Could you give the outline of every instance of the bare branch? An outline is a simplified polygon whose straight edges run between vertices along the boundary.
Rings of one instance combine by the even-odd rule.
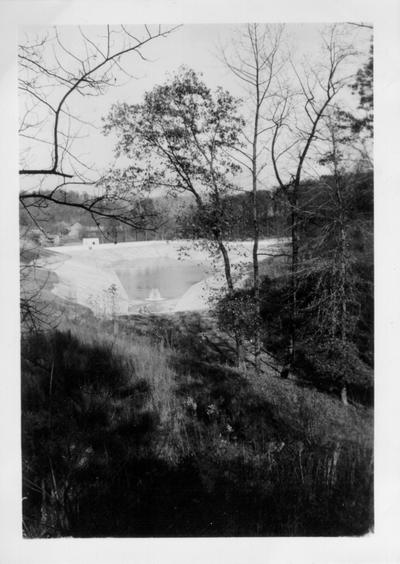
[[[53,148],[52,165],[49,169],[39,168],[30,170],[22,169],[18,172],[22,175],[35,174],[44,174],[71,177],[72,175],[66,174],[59,170],[60,160],[60,146],[59,142],[60,130],[60,117],[64,110],[65,104],[68,99],[75,91],[80,92],[87,87],[99,90],[104,86],[109,85],[109,80],[104,75],[96,80],[95,75],[98,71],[105,69],[107,65],[117,64],[120,69],[119,58],[135,51],[142,59],[146,60],[139,50],[151,41],[162,37],[166,37],[180,26],[176,26],[163,31],[160,25],[156,34],[152,34],[148,26],[144,26],[148,37],[140,41],[135,38],[136,43],[116,50],[115,52],[111,52],[110,35],[110,29],[107,25],[107,50],[104,54],[93,41],[80,28],[80,33],[85,41],[85,48],[89,44],[102,56],[102,60],[96,64],[91,64],[91,57],[87,52],[85,58],[80,58],[64,45],[56,27],[55,32],[56,41],[61,50],[79,63],[81,69],[76,77],[59,64],[68,78],[63,78],[60,74],[47,69],[32,57],[27,56],[26,49],[20,59],[37,67],[39,71],[59,80],[61,84],[68,86],[55,108],[36,92],[26,86],[22,86],[27,92],[49,107],[54,114],[53,137]],[[54,53],[56,61],[59,63],[56,53]],[[132,37],[126,30],[122,28],[125,33]]]

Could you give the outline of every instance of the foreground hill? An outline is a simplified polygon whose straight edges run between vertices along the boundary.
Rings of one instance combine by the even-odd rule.
[[[58,330],[24,339],[22,346],[23,436],[24,468],[24,520],[26,536],[176,536],[361,535],[373,527],[372,506],[373,469],[372,446],[372,415],[370,409],[342,405],[338,399],[270,375],[256,378],[250,367],[234,368],[211,358],[203,340],[195,331],[182,331],[178,338],[166,322],[155,324],[150,317],[137,317],[103,322],[78,309],[65,311]]]

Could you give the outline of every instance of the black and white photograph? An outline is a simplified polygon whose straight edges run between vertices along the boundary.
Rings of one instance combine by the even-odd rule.
[[[122,539],[357,538],[373,537],[377,524],[375,474],[375,261],[374,86],[375,25],[369,18],[316,21],[268,18],[267,9],[259,19],[206,23],[161,18],[96,22],[19,21],[15,37],[18,152],[17,156],[18,256],[19,377],[20,535],[24,542],[70,539]]]

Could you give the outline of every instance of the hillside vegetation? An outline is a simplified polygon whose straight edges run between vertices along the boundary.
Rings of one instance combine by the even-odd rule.
[[[22,344],[22,410],[23,420],[24,534],[29,537],[70,535],[85,536],[358,535],[365,533],[372,528],[372,415],[367,408],[345,407],[336,399],[314,390],[305,390],[293,383],[273,376],[255,377],[252,371],[206,361],[202,342],[195,334],[181,342],[169,342],[165,331],[154,332],[152,337],[143,335],[143,321],[100,322],[79,310],[80,322],[74,320],[75,310],[56,331],[25,338]]]

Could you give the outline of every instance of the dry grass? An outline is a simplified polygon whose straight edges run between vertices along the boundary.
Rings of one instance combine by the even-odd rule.
[[[180,350],[174,338],[174,348],[165,343],[159,321],[155,331],[134,318],[114,322],[97,320],[91,314],[69,309],[58,329],[69,332],[83,345],[81,354],[91,359],[90,382],[103,381],[102,395],[97,398],[108,418],[108,440],[111,446],[121,444],[121,450],[109,448],[112,457],[108,463],[92,469],[95,476],[101,474],[103,480],[98,486],[93,482],[95,496],[88,499],[82,492],[76,495],[91,517],[85,526],[77,525],[75,533],[119,537],[122,532],[131,536],[298,535],[364,534],[372,526],[372,416],[369,410],[343,406],[338,400],[315,390],[302,388],[293,382],[272,376],[258,376],[244,366],[240,369],[201,360],[202,354],[192,339],[183,340]],[[60,363],[67,363],[62,377],[69,382],[72,360],[80,373],[88,366],[72,348],[66,358],[61,347]],[[115,388],[120,380],[111,374],[115,366],[122,379],[122,390],[126,381],[134,391],[131,402]],[[102,520],[104,490],[108,509],[119,524],[110,529],[110,523]],[[99,424],[89,418],[85,428],[89,438]],[[97,446],[96,456],[102,464],[108,456]],[[28,536],[40,536],[40,528],[26,532]],[[98,528],[92,529],[92,514],[96,515]],[[85,405],[84,390],[78,388],[82,405]],[[64,402],[63,395],[58,406],[63,414]],[[75,340],[64,336],[73,348]],[[114,433],[122,433],[119,444]],[[146,524],[142,528],[135,514]]]
[[[97,321],[97,323],[93,324],[93,318],[89,315],[78,324],[68,319],[68,317],[64,318],[57,329],[70,331],[84,344],[106,346],[115,356],[123,358],[135,381],[143,380],[149,384],[151,390],[146,404],[147,408],[157,413],[159,420],[159,434],[158,455],[162,458],[173,461],[186,453],[187,449],[187,442],[183,428],[183,410],[176,395],[176,375],[170,364],[171,351],[166,348],[163,342],[153,343],[149,337],[133,335],[129,337],[124,333],[118,331],[118,323]]]
[[[228,389],[230,385],[229,380],[239,379],[245,381],[254,395],[265,400],[274,418],[296,437],[320,444],[330,444],[344,441],[367,447],[373,446],[373,409],[351,406],[344,406],[339,399],[312,388],[304,388],[294,382],[271,375],[256,375],[253,369],[244,367],[238,369],[225,367],[220,367],[226,374]],[[186,356],[185,362],[181,363],[178,351],[166,345],[164,340],[136,334],[130,322],[128,332],[122,319],[115,323],[94,321],[90,316],[78,324],[65,319],[60,328],[69,330],[85,343],[106,343],[118,355],[129,360],[133,365],[135,377],[143,379],[150,384],[152,392],[150,400],[152,406],[158,413],[163,426],[176,435],[185,443],[186,439],[181,437],[187,433],[183,428],[183,413],[187,410],[181,397],[177,396],[177,381],[182,381],[182,375],[178,378],[176,372],[180,365],[184,380],[189,382],[191,370],[190,350]],[[196,363],[197,352],[193,350],[193,362]],[[203,378],[203,386],[207,386],[207,380]]]
[[[257,376],[251,368],[241,372],[256,393],[266,398],[277,418],[281,419],[296,435],[303,436],[315,443],[324,444],[344,441],[368,447],[372,446],[373,440],[373,411],[369,408],[350,406],[345,406],[339,399],[310,387],[302,387],[294,382],[271,375],[263,375]]]

